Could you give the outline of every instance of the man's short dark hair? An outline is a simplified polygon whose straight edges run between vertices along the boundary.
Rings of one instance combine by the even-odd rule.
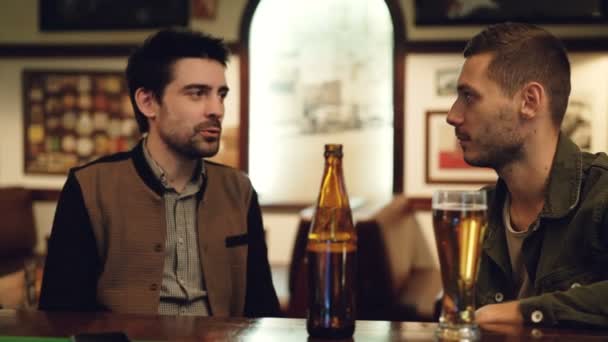
[[[570,65],[566,51],[560,40],[545,30],[532,24],[514,23],[507,22],[490,26],[472,38],[465,47],[464,54],[465,58],[475,55],[488,52],[493,54],[493,58],[488,68],[488,77],[497,82],[507,95],[512,96],[528,82],[535,81],[543,85],[548,94],[553,121],[557,126],[561,125],[566,110],[571,89],[570,76]]]
[[[135,113],[135,117],[141,133],[145,133],[150,129],[147,119],[138,108],[135,99],[135,93],[137,89],[142,88],[152,92],[156,99],[161,102],[165,87],[173,78],[173,66],[178,59],[191,57],[212,59],[226,66],[229,52],[222,39],[216,38],[206,34],[189,30],[164,29],[148,37],[141,46],[137,48],[129,58],[126,70],[126,76],[130,97]]]

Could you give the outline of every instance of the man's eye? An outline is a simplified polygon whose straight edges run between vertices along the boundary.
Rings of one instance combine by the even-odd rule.
[[[470,93],[466,92],[462,94],[462,95],[466,103],[470,103],[473,102],[474,98],[474,95]]]
[[[189,92],[189,96],[195,98],[197,98],[203,96],[203,94],[204,94],[202,90],[195,90],[197,91],[193,91]]]

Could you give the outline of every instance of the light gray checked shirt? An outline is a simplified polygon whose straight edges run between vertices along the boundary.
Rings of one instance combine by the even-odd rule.
[[[165,256],[160,296],[159,315],[188,315],[209,316],[207,293],[205,287],[199,254],[197,227],[197,201],[196,196],[203,184],[204,164],[203,160],[182,192],[179,193],[168,184],[164,170],[154,161],[147,148],[147,138],[144,138],[143,147],[145,157],[153,173],[160,181],[165,189],[163,199],[165,203],[166,229]]]

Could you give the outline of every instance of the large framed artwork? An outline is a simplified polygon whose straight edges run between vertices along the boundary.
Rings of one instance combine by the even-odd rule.
[[[426,114],[426,156],[425,171],[426,183],[431,184],[443,183],[446,184],[485,184],[494,183],[498,177],[492,169],[469,166],[464,160],[461,148],[454,133],[454,128],[446,122],[447,115],[447,111],[428,111]]]
[[[28,174],[66,174],[69,168],[82,164],[107,154],[130,149],[140,137],[122,72],[116,71],[64,70],[23,70],[24,172]]]
[[[130,1],[116,0],[38,0],[39,27],[41,31],[81,31],[86,30],[99,31],[145,29],[153,29],[172,26],[189,26],[190,0],[184,0],[134,0]],[[204,3],[210,6],[213,1],[199,1],[193,3]]]
[[[394,45],[394,31],[387,3],[381,0],[340,0],[332,2],[264,0],[256,8],[250,31],[250,54],[248,144],[248,171],[262,205],[275,205],[308,206],[316,200],[324,166],[323,152],[325,143],[338,143],[344,146],[344,176],[350,198],[362,198],[369,203],[386,201],[392,197],[395,176],[394,153]]]
[[[416,25],[480,25],[507,21],[528,22],[557,25],[603,24],[608,23],[608,7],[605,0],[566,1],[568,0],[539,0],[535,1],[513,0],[455,0],[451,1],[437,0],[415,0]]]

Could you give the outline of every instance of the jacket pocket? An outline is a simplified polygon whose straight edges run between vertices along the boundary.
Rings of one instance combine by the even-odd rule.
[[[249,234],[245,233],[245,234],[229,236],[225,238],[225,247],[230,248],[248,244],[250,239]]]
[[[591,284],[600,280],[601,276],[589,270],[570,267],[572,268],[561,268],[549,274],[542,279],[541,278],[540,284],[543,292],[564,291],[574,288]]]

